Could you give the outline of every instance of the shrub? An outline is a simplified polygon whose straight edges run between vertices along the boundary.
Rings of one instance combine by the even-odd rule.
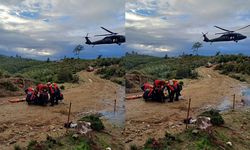
[[[192,70],[189,68],[179,68],[181,69],[177,69],[176,73],[176,77],[177,79],[181,79],[191,77],[192,73]]]
[[[4,82],[0,83],[6,90],[16,92],[14,91],[18,91],[18,87],[13,83],[12,82],[7,80],[8,81],[2,81]]]
[[[72,82],[74,83],[78,83],[80,79],[78,75],[76,74],[74,74],[73,77]]]
[[[137,146],[135,144],[131,144],[133,145],[130,145],[130,150],[138,150]]]
[[[65,69],[67,70],[62,71],[62,70],[58,72],[57,77],[58,81],[57,82],[61,83],[68,82],[73,80],[73,76],[72,71]]]
[[[22,149],[19,145],[15,145],[14,148],[14,150],[22,150]]]
[[[220,114],[218,110],[212,109],[211,110],[203,112],[203,113],[199,115],[202,116],[210,117],[211,121],[212,124],[215,125],[219,126],[220,125],[224,124],[224,120]]]
[[[63,86],[62,84],[60,87],[61,90],[64,90],[65,88],[64,84]]]
[[[98,115],[88,115],[90,116],[86,116],[80,119],[82,121],[90,122],[91,123],[91,127],[93,130],[100,131],[104,129],[104,126]]]

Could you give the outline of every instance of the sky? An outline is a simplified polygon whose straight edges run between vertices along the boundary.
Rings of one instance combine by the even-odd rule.
[[[41,0],[43,1],[35,0],[0,0],[0,54],[4,55],[13,56],[17,54],[23,57],[44,60],[48,58],[56,60],[66,57],[76,57],[73,53],[73,49],[79,44],[84,45],[84,50],[80,53],[80,57],[90,59],[95,58],[99,55],[106,57],[119,57],[124,55],[124,45],[102,45],[93,47],[85,44],[84,36],[89,32],[90,40],[94,41],[103,38],[101,37],[94,37],[95,34],[106,34],[106,32],[99,27],[103,26],[108,29],[121,34],[125,34],[125,1],[123,0]]]
[[[230,30],[234,30],[250,24],[250,0],[181,0],[127,0],[125,9],[126,27],[126,33],[127,43],[125,49],[127,52],[136,51],[139,53],[147,54],[157,56],[163,56],[166,54],[170,56],[177,56],[183,53],[189,54],[192,53],[192,45],[196,42],[201,42],[204,46],[197,51],[201,55],[214,55],[218,50],[223,54],[236,54],[241,53],[250,56],[250,27],[240,31],[239,32],[249,37],[248,38],[237,43],[235,42],[207,43],[203,42],[202,32],[208,32],[207,36],[211,39],[219,36],[214,34],[223,31],[213,27],[216,25]]]

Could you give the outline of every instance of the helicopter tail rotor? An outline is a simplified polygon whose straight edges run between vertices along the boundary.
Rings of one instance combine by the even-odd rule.
[[[204,40],[203,41],[208,42],[211,41],[207,38],[206,34],[207,36],[208,32],[204,33],[202,31],[202,33]]]
[[[84,37],[86,41],[85,43],[87,44],[91,44],[93,43],[89,40],[90,36],[89,38],[88,35],[90,33],[87,33],[85,37]]]

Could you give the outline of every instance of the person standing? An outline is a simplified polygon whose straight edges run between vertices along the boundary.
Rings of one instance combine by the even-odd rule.
[[[51,104],[50,106],[54,106],[55,100],[55,92],[52,86],[51,82],[49,82],[47,83],[48,91],[50,96],[50,100]]]

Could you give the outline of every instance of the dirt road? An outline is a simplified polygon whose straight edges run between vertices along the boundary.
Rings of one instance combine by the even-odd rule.
[[[156,102],[146,102],[141,99],[135,100],[126,101],[126,123],[125,125],[126,149],[129,149],[130,144],[143,145],[149,137],[154,137],[156,138],[163,137],[166,131],[172,132],[179,132],[183,130],[185,126],[182,122],[186,115],[188,99],[190,98],[192,99],[191,108],[191,116],[195,116],[208,107],[216,106],[222,101],[224,97],[232,98],[232,95],[235,93],[238,101],[240,101],[241,95],[240,91],[243,84],[240,82],[224,75],[222,75],[215,71],[211,68],[202,67],[197,69],[200,76],[198,80],[184,80],[184,85],[182,93],[183,97],[180,101],[172,103],[166,103],[164,104]]]
[[[79,74],[81,82],[80,84],[65,84],[66,88],[63,92],[64,96],[63,102],[53,107],[49,106],[45,107],[39,106],[28,106],[25,102],[17,103],[9,103],[8,101],[12,97],[4,98],[0,98],[0,149],[13,149],[14,144],[17,144],[21,146],[25,146],[31,140],[45,140],[47,135],[58,136],[65,134],[65,130],[63,126],[67,119],[67,115],[69,104],[72,101],[72,120],[76,120],[83,114],[89,112],[96,112],[113,106],[113,102],[116,97],[119,87],[118,85],[106,80],[101,79],[92,72],[91,73],[82,71]]]

